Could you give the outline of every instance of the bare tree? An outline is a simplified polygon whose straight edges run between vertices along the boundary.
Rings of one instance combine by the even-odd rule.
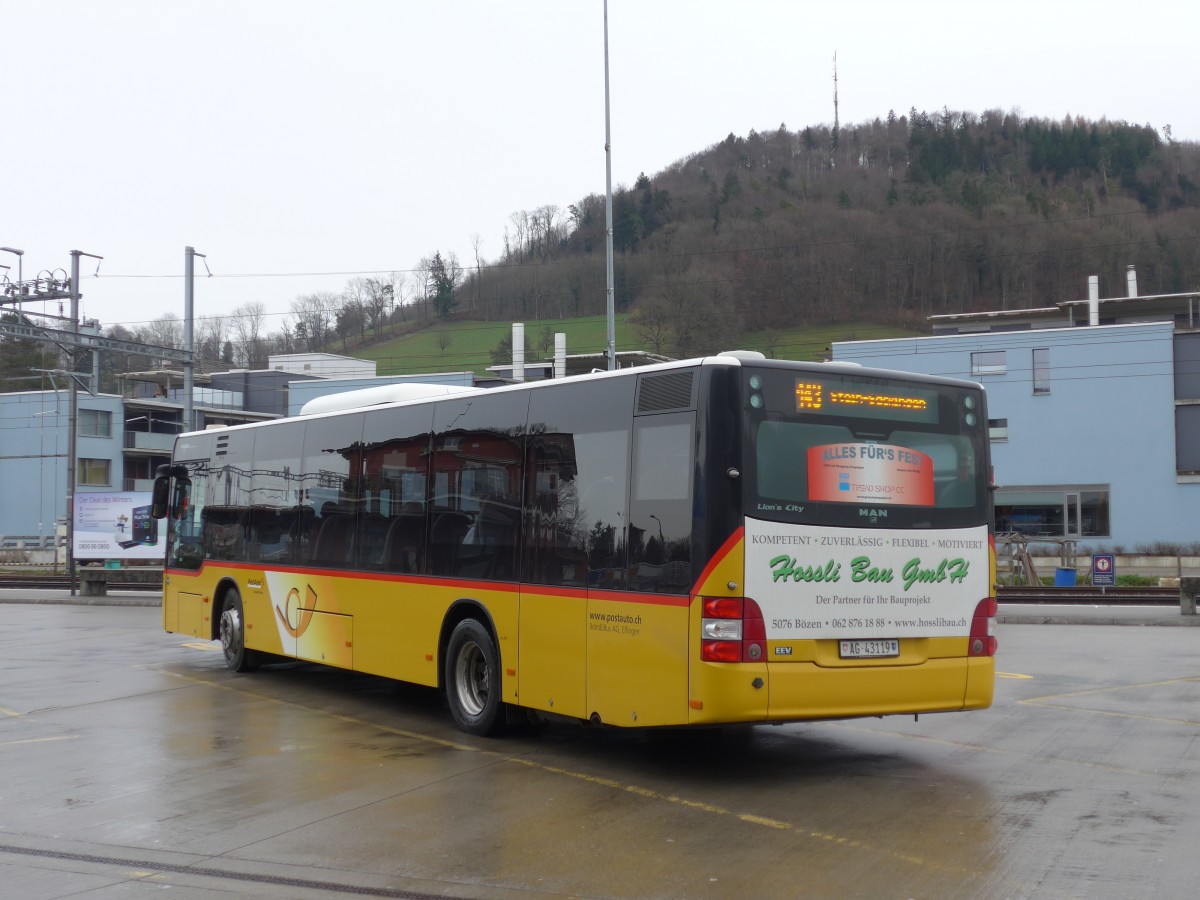
[[[560,242],[562,224],[560,220],[560,207],[553,205],[545,205],[537,209],[529,218],[531,233],[531,255],[535,254],[544,261],[556,250]]]
[[[389,311],[389,317],[393,324],[397,318],[404,324],[406,320],[405,306],[410,302],[407,293],[411,283],[407,275],[400,272],[395,272],[390,275],[389,284],[391,291],[391,297],[392,305]]]
[[[331,338],[335,312],[339,305],[339,297],[327,291],[298,296],[291,305],[295,323],[294,331],[298,343],[311,352],[322,350],[326,347]]]
[[[356,296],[344,294],[342,303],[335,316],[337,334],[341,340],[343,354],[348,352],[348,337],[357,332],[364,341],[364,322],[365,318],[362,301]]]
[[[718,349],[718,344],[736,339],[740,331],[729,294],[729,287],[719,269],[704,265],[681,266],[669,261],[663,265],[661,279],[654,293],[643,305],[637,319],[640,334],[659,354],[669,345],[677,358],[684,358]]]
[[[531,226],[530,215],[526,210],[520,210],[510,214],[510,220],[513,225],[515,233],[515,251],[519,259],[523,258],[529,247]]]
[[[480,300],[481,278],[481,254],[480,250],[483,240],[481,236],[478,232],[473,232],[470,237],[473,253],[475,265],[474,295],[472,301],[472,311],[478,313],[481,304]],[[487,310],[484,310],[484,321],[488,321]]]
[[[197,364],[219,363],[221,359],[222,348],[229,335],[229,327],[228,318],[221,316],[207,316],[197,319],[195,334],[195,349]]]
[[[338,318],[339,326],[339,332],[342,337],[344,353],[346,338],[351,333],[357,333],[360,343],[365,343],[365,335],[367,319],[368,295],[367,279],[361,278],[356,278],[349,281],[342,293],[342,300]],[[341,325],[344,322],[349,323],[349,329],[343,334]]]
[[[387,321],[387,317],[394,299],[394,287],[390,280],[371,277],[364,280],[361,292],[361,298],[367,324],[379,337],[383,324]]]
[[[432,273],[434,261],[434,255],[422,257],[414,268],[413,274],[414,282],[412,295],[414,304],[417,310],[417,320],[419,323],[427,313],[431,305],[431,298],[434,292],[432,281]]]
[[[656,295],[645,302],[634,320],[641,340],[651,345],[656,354],[664,354],[670,335],[671,311],[661,295]]]
[[[286,319],[281,322],[279,331],[268,337],[268,355],[279,354],[290,354],[297,351],[296,337],[291,329]]]
[[[141,341],[155,345],[173,348],[182,348],[183,342],[183,323],[179,316],[172,313],[166,313],[143,327],[139,332]]]
[[[232,332],[236,340],[235,354],[239,363],[249,368],[259,365],[266,366],[266,357],[264,339],[264,322],[266,315],[265,305],[259,301],[253,301],[237,307],[232,311],[231,324]]]

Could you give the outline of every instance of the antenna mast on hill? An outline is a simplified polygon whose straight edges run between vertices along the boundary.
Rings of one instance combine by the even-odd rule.
[[[834,122],[834,134],[836,135],[839,127],[838,106],[838,91],[837,84],[838,80],[837,71],[837,55],[835,50],[833,58],[833,82]]]
[[[832,168],[836,166],[835,156],[838,145],[839,137],[839,128],[837,76],[837,55],[835,50],[833,58],[833,90],[834,112],[834,122],[831,137],[831,144],[830,167]]]

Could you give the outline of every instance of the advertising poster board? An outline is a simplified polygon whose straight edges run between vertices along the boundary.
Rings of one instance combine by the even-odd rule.
[[[151,492],[127,492],[123,493],[76,493],[73,529],[73,554],[76,559],[104,559],[125,560],[134,559],[161,560],[164,555],[163,546],[159,543],[160,523],[150,516]]]

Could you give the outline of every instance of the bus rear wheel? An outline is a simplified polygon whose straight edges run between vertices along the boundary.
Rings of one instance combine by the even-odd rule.
[[[459,728],[470,734],[483,736],[495,733],[502,721],[501,683],[498,653],[494,641],[486,628],[475,619],[466,619],[458,624],[451,634],[447,649],[444,680],[451,714]]]
[[[231,587],[224,595],[222,602],[222,609],[219,621],[219,636],[226,665],[231,670],[237,672],[251,672],[258,667],[257,654],[245,648],[245,626],[242,602],[238,591]]]

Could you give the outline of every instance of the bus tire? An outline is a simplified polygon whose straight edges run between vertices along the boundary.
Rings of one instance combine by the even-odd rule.
[[[245,648],[245,625],[242,601],[236,588],[229,588],[223,596],[219,626],[219,636],[226,665],[231,670],[237,672],[250,672],[258,667],[257,653]]]
[[[444,678],[447,698],[453,719],[460,729],[472,735],[483,736],[495,733],[502,723],[501,680],[498,654],[495,643],[487,629],[476,619],[464,619],[452,631],[447,647]]]

